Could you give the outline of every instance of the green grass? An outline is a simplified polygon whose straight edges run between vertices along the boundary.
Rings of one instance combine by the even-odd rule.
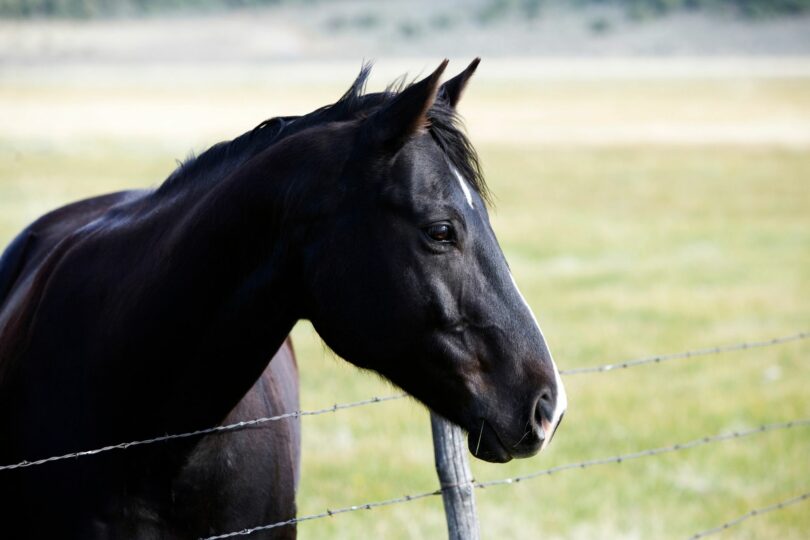
[[[488,142],[478,146],[497,202],[491,218],[521,288],[535,310],[562,369],[700,347],[771,337],[810,329],[810,155],[805,149],[769,146],[558,146]],[[810,428],[796,428],[625,463],[570,471],[524,483],[476,492],[483,538],[682,538],[756,508],[810,490]],[[480,480],[513,476],[562,464],[679,442],[719,432],[753,427],[761,423],[810,417],[808,341],[603,374],[568,377],[570,410],[550,450],[534,458],[497,466],[473,461],[474,476]],[[398,401],[304,419],[303,477],[298,501],[301,514],[436,489],[427,411],[413,401]],[[0,137],[0,244],[6,244],[24,224],[50,208],[76,198],[123,187],[153,185],[170,172],[175,155],[159,142],[134,149],[114,139],[80,148]],[[310,409],[397,391],[375,376],[358,371],[326,350],[308,323],[300,323],[293,332],[302,372],[302,406]],[[436,538],[445,535],[441,499],[435,498],[305,523],[299,527],[301,538]],[[810,527],[810,502],[746,521],[725,535],[729,538],[805,538]],[[768,103],[756,103],[758,111],[768,111]],[[794,100],[774,107],[798,106]]]

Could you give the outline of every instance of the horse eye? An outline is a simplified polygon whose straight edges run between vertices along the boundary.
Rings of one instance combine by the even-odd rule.
[[[455,240],[455,236],[453,226],[447,223],[436,223],[427,227],[425,231],[428,236],[433,240],[439,242],[448,243]]]

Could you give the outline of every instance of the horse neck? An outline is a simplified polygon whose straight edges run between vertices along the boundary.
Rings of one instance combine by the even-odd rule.
[[[186,216],[166,237],[171,258],[168,265],[170,277],[163,289],[179,295],[178,304],[184,307],[173,314],[174,319],[195,323],[175,346],[186,355],[187,368],[177,371],[178,403],[167,406],[198,416],[199,423],[211,422],[211,416],[228,412],[259,376],[298,319],[305,316],[305,286],[301,281],[301,257],[310,216],[301,215],[314,188],[331,174],[321,160],[300,159],[302,153],[269,152],[254,158],[202,195],[190,193],[188,201],[178,201]],[[189,402],[187,397],[206,389],[212,392],[200,402]],[[192,356],[182,340],[194,340]]]

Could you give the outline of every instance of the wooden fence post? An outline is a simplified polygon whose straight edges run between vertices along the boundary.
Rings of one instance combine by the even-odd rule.
[[[472,477],[467,456],[467,448],[462,430],[442,417],[431,412],[431,426],[433,438],[435,463],[442,490],[442,495],[448,529],[449,540],[479,540],[479,531],[475,505],[474,488],[472,484]]]

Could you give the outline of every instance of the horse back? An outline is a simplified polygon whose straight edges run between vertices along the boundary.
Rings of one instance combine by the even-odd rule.
[[[0,313],[11,310],[11,300],[30,278],[34,276],[42,263],[58,244],[74,232],[102,215],[116,205],[138,196],[143,192],[135,191],[121,191],[78,201],[59,208],[44,215],[29,225],[15,237],[0,257]]]

